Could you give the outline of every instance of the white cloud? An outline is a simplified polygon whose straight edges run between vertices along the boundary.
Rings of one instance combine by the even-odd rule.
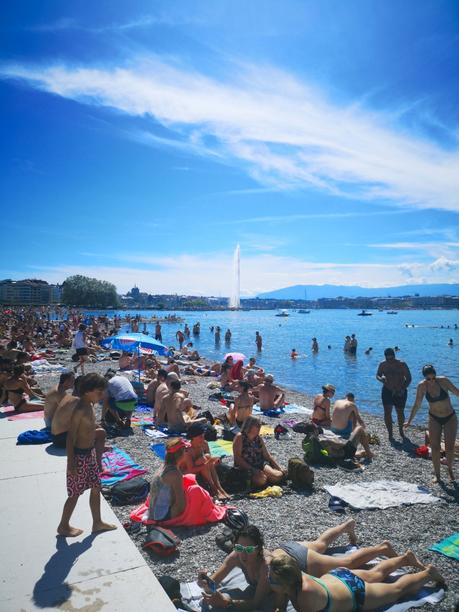
[[[265,186],[281,189],[300,189],[310,187],[336,194],[372,200],[388,200],[419,208],[432,208],[459,211],[459,149],[446,149],[425,139],[411,135],[391,124],[394,114],[372,113],[357,105],[346,107],[331,103],[316,89],[286,73],[271,68],[238,66],[238,76],[230,80],[210,78],[198,72],[150,57],[133,59],[128,65],[111,68],[76,67],[63,65],[40,67],[13,65],[3,66],[3,75],[27,80],[32,85],[58,95],[94,105],[111,107],[133,116],[150,116],[175,133],[175,138],[163,142],[148,132],[133,136],[155,146],[183,146],[195,154],[211,155],[223,161],[242,165],[251,176]]]
[[[410,283],[426,282],[437,283],[459,282],[459,261],[439,258],[431,263],[365,264],[325,262],[321,263],[305,261],[298,258],[277,256],[267,253],[248,257],[243,251],[241,261],[241,292],[246,296],[297,284],[320,284],[360,285],[367,287],[382,287],[405,284],[408,277]],[[31,274],[52,282],[61,282],[70,274],[82,274],[113,282],[121,293],[129,290],[134,284],[151,293],[178,293],[201,295],[229,295],[232,284],[232,253],[212,253],[198,255],[182,254],[175,257],[152,257],[141,254],[119,255],[119,266],[99,265],[95,264],[52,267],[30,266]],[[16,277],[25,276],[22,270]]]

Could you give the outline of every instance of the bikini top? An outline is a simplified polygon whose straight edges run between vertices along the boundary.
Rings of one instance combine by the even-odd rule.
[[[431,403],[435,403],[441,401],[442,401],[448,398],[448,392],[442,388],[440,384],[438,383],[440,387],[440,394],[434,398],[427,390],[425,395],[428,402]]]

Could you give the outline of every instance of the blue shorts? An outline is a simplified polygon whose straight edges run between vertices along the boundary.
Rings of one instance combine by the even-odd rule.
[[[331,431],[337,435],[338,435],[346,439],[348,439],[352,433],[353,429],[353,424],[351,420],[349,420],[347,426],[343,429],[334,428],[332,425],[331,430]]]

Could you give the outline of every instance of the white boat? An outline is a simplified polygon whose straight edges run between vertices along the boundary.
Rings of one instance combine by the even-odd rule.
[[[289,315],[289,314],[286,310],[282,310],[274,315],[277,317],[288,317]]]
[[[310,314],[310,310],[303,309],[299,309],[297,312],[300,314]]]

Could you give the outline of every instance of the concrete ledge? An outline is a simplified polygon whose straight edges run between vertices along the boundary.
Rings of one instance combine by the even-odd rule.
[[[47,445],[29,446],[15,446],[16,437],[21,431],[40,428],[43,421],[27,420],[13,422],[2,419],[0,423],[0,518],[2,525],[2,534],[0,568],[0,609],[4,612],[28,611],[37,609],[46,610],[123,611],[127,610],[168,612],[175,609],[142,556],[105,500],[101,500],[103,520],[119,525],[117,530],[96,535],[90,533],[92,521],[89,506],[89,491],[81,495],[71,523],[85,530],[78,538],[64,538],[56,536],[56,529],[66,497],[66,457],[47,453]]]

